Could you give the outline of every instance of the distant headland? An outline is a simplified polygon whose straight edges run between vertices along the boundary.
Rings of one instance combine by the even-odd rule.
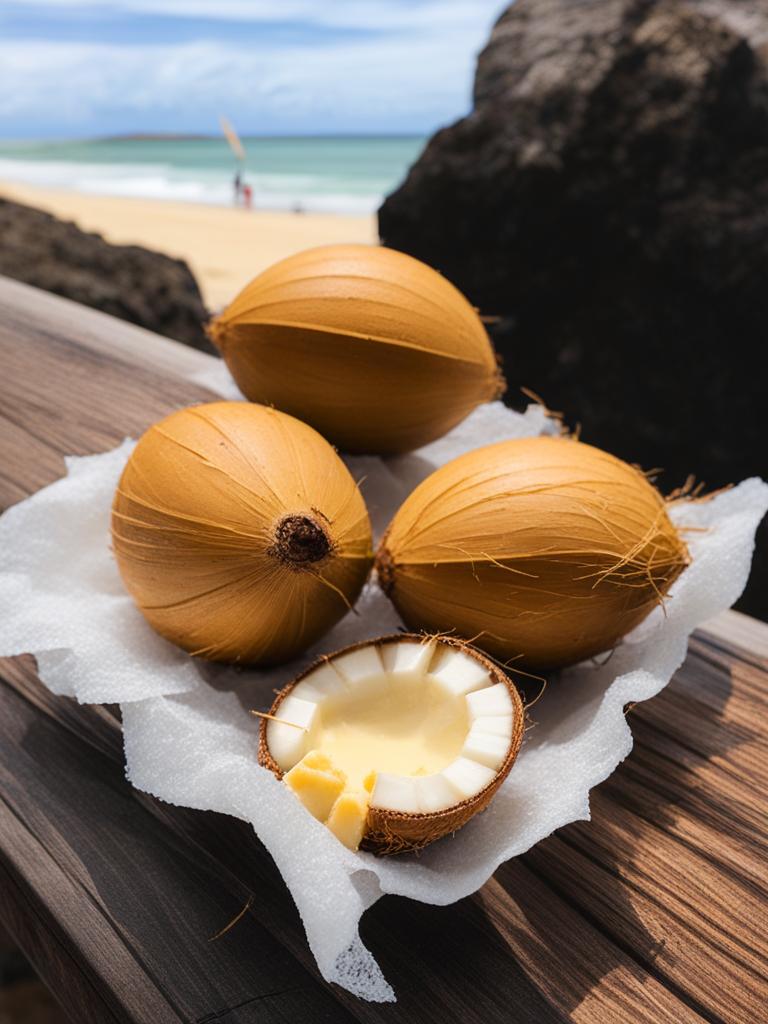
[[[137,132],[95,137],[89,141],[101,142],[144,141],[204,141],[219,138],[219,134],[207,133],[184,133],[162,132]]]

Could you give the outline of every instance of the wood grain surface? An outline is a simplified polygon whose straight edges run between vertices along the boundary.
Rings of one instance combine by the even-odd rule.
[[[124,779],[120,724],[114,710],[54,697],[38,682],[32,657],[0,661],[0,920],[19,941],[74,1023],[199,1024],[287,1021],[390,1022],[599,1022],[755,1024],[766,1019],[766,895],[768,626],[730,612],[694,636],[687,661],[662,695],[629,711],[636,742],[631,756],[592,796],[592,822],[570,825],[507,865],[475,896],[443,909],[387,896],[362,918],[362,936],[398,992],[397,1005],[365,1004],[319,978],[296,911],[276,869],[249,827],[231,818],[170,807],[133,790]],[[64,454],[103,451],[175,407],[212,396],[189,381],[211,358],[75,305],[0,278],[0,509],[62,475]],[[249,901],[249,909],[231,930],[210,941]]]

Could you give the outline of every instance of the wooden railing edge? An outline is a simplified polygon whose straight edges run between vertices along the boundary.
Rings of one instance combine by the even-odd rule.
[[[25,320],[31,327],[38,327],[43,332],[55,321],[61,334],[69,334],[78,344],[94,351],[107,352],[123,361],[153,368],[163,373],[186,379],[217,366],[216,357],[108,314],[4,276],[0,275],[0,305],[3,315]]]

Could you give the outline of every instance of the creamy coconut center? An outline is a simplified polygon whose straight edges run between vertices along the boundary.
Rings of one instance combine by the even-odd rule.
[[[324,702],[320,709],[319,721],[310,740],[312,746],[326,754],[338,769],[345,772],[350,788],[360,788],[371,771],[407,776],[424,776],[439,772],[458,756],[465,742],[469,726],[465,699],[442,693],[437,687],[427,685],[415,686],[396,677],[387,679],[382,672],[382,679],[371,681],[381,686],[382,694],[365,699],[353,697]]]
[[[511,750],[515,711],[507,685],[494,681],[486,664],[465,650],[441,640],[396,639],[359,646],[327,660],[306,674],[275,707],[266,727],[267,746],[286,783],[316,818],[324,822],[346,845],[356,849],[364,836],[369,806],[401,814],[428,814],[442,811],[475,796],[492,783]]]

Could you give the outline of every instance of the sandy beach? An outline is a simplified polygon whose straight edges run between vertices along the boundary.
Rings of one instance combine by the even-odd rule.
[[[0,196],[36,207],[73,221],[84,230],[97,232],[112,243],[141,245],[186,260],[198,281],[207,305],[212,311],[222,307],[256,274],[277,260],[302,249],[326,243],[343,242],[376,243],[376,217],[240,209],[190,203],[96,195],[0,182]]]

